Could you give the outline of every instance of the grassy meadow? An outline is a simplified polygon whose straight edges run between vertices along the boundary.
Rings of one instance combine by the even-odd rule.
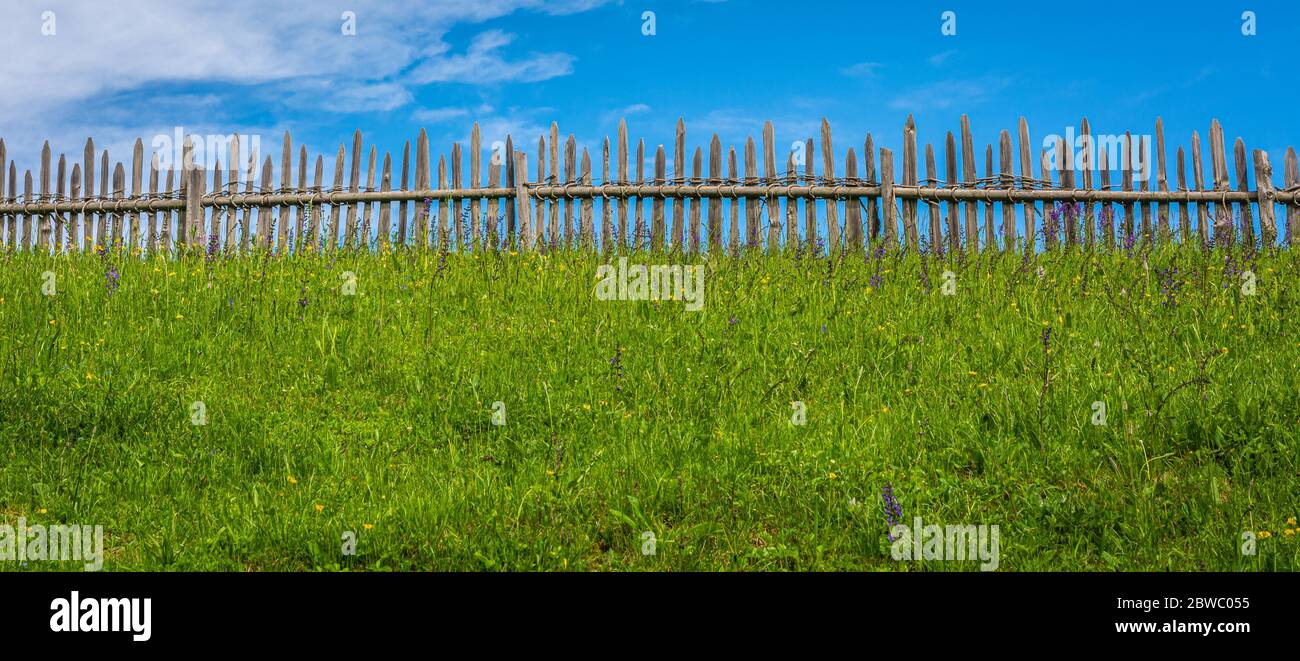
[[[1172,249],[1024,255],[903,255],[691,257],[632,253],[631,262],[705,265],[704,309],[692,313],[679,301],[601,301],[593,293],[601,257],[580,252],[458,254],[405,250],[330,255],[161,258],[127,253],[0,256],[0,523],[104,525],[104,570],[789,570],[978,571],[977,561],[893,560],[881,490],[890,487],[906,523],[999,525],[1000,570],[1294,570],[1300,568],[1300,401],[1299,264],[1294,255]],[[78,562],[6,563],[0,571],[80,570]],[[1256,533],[1256,554],[1242,554],[1244,532]],[[355,555],[342,553],[342,535],[355,534]]]

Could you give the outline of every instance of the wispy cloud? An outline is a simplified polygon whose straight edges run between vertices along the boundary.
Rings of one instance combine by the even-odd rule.
[[[967,80],[957,79],[939,81],[916,87],[901,93],[889,101],[888,106],[895,110],[916,111],[922,109],[947,109],[956,106],[967,106],[983,102],[1007,87],[1010,83],[1008,79],[991,77]]]
[[[855,77],[868,78],[876,76],[878,70],[884,66],[882,63],[874,62],[862,62],[840,69],[841,73],[848,76]]]
[[[945,61],[949,59],[953,55],[957,53],[956,49],[951,49],[929,56],[928,61],[932,66],[939,67],[943,65]]]
[[[574,57],[565,53],[533,53],[521,59],[507,61],[499,51],[513,41],[514,35],[498,30],[489,30],[476,36],[465,53],[449,55],[450,46],[445,43],[434,44],[426,54],[426,58],[410,75],[411,80],[418,83],[439,82],[456,82],[477,84],[515,82],[536,82],[570,74],[573,70]]]

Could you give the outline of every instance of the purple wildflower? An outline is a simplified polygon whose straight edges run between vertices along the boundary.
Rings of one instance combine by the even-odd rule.
[[[883,508],[887,522],[888,529],[887,533],[891,542],[895,541],[891,530],[902,521],[902,513],[901,508],[894,495],[892,488],[892,484],[888,483],[882,489]]]

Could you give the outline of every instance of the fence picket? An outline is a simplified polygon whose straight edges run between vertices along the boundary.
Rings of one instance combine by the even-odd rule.
[[[904,132],[902,185],[907,186],[916,186],[918,182],[917,171],[917,144],[915,123],[913,117],[910,113],[905,122]],[[903,221],[906,244],[909,251],[918,248],[917,238],[917,225],[918,205],[916,199],[905,199],[902,204],[903,210]]]
[[[1234,143],[1234,162],[1237,179],[1237,191],[1242,192],[1249,192],[1247,154],[1242,138],[1237,138]],[[1240,230],[1241,242],[1248,247],[1254,246],[1255,242],[1251,204],[1247,202],[1234,205],[1240,211]]]
[[[1264,248],[1270,248],[1276,245],[1277,233],[1273,195],[1272,174],[1272,168],[1265,150],[1253,150],[1253,157],[1257,189],[1256,193],[1260,220],[1260,237]],[[1236,144],[1243,144],[1239,138]],[[1242,206],[1249,207],[1248,203]]]

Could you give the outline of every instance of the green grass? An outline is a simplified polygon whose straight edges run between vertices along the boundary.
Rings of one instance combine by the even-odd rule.
[[[1293,254],[1233,259],[1257,275],[1257,294],[1247,297],[1219,254],[1179,249],[1151,254],[1005,255],[926,262],[927,291],[918,258],[854,256],[840,261],[753,256],[708,260],[704,311],[686,312],[681,302],[598,301],[593,292],[599,258],[583,254],[462,256],[406,252],[315,257],[162,260],[121,254],[0,258],[0,522],[103,524],[106,570],[977,570],[977,562],[891,560],[880,489],[891,483],[907,522],[999,525],[1001,570],[1292,570],[1300,568],[1300,535],[1287,535],[1300,492],[1300,334],[1296,334],[1298,264]],[[1160,270],[1176,263],[1184,282],[1172,302],[1162,293]],[[1244,531],[1271,531],[1251,557],[1240,552]],[[341,555],[343,531],[356,532],[357,554]],[[78,569],[81,563],[29,563],[27,570]],[[56,273],[57,295],[41,294],[44,271]],[[790,424],[795,400],[806,403],[806,425]],[[943,270],[955,272],[956,294],[942,295]],[[115,292],[105,290],[109,262],[122,274]],[[656,535],[656,555],[641,554],[644,530]],[[342,294],[343,272],[356,273],[356,295]],[[1095,401],[1105,402],[1107,425],[1092,425]],[[491,424],[495,401],[506,405],[506,425]],[[206,425],[191,424],[196,401],[206,407]],[[639,255],[632,262],[666,263],[676,258]]]

